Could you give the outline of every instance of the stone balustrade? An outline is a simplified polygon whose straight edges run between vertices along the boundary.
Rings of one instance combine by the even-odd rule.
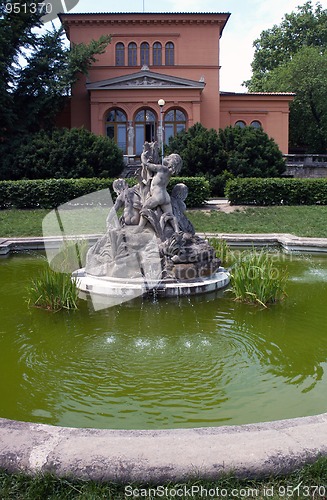
[[[286,170],[285,175],[296,178],[320,178],[327,177],[327,155],[311,154],[288,154],[283,156],[286,162]]]

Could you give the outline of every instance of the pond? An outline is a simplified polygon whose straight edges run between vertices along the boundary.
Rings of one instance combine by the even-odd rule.
[[[327,402],[324,396],[327,392],[327,258],[322,256],[281,256],[287,263],[289,277],[286,300],[267,309],[235,302],[224,292],[189,298],[152,300],[136,299],[111,308],[94,312],[89,301],[81,300],[79,310],[54,313],[31,307],[26,302],[27,288],[32,278],[46,264],[41,254],[18,255],[0,259],[1,296],[0,309],[0,376],[1,384],[0,417],[65,426],[122,429],[151,429],[197,427],[247,423],[311,415],[327,411]]]

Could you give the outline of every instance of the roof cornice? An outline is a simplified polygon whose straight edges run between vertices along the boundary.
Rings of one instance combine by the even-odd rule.
[[[194,13],[185,13],[181,12],[175,13],[139,13],[60,13],[58,16],[66,32],[69,39],[69,27],[75,25],[87,25],[124,26],[129,25],[133,26],[138,25],[150,26],[175,25],[199,25],[203,24],[208,25],[220,25],[220,34],[221,34],[230,16],[230,13],[206,13],[202,12]]]
[[[248,98],[252,96],[256,98],[259,97],[268,97],[266,96],[272,97],[276,96],[277,97],[284,97],[282,96],[290,97],[294,97],[296,94],[292,92],[236,92],[220,91],[220,95],[224,97],[225,96],[231,98],[235,97],[236,98],[244,97],[244,96]]]

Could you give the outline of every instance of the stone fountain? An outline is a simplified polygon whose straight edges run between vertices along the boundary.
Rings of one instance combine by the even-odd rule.
[[[227,286],[229,282],[229,275],[221,266],[221,261],[216,256],[215,250],[206,239],[196,235],[192,224],[185,215],[188,187],[182,183],[176,184],[169,195],[167,188],[171,176],[180,174],[183,159],[177,154],[168,155],[160,164],[157,143],[145,142],[141,158],[141,166],[137,174],[137,184],[130,188],[125,179],[114,180],[113,188],[117,195],[115,203],[109,212],[106,222],[106,233],[88,250],[85,267],[72,274],[76,277],[80,291],[88,292],[95,296],[109,297],[117,303],[145,294],[153,294],[157,296],[174,296],[198,294],[216,290]]]

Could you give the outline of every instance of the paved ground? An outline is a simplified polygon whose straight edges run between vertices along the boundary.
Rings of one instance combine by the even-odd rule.
[[[229,201],[226,199],[209,199],[205,204],[203,208],[204,209],[208,209],[212,210],[215,209],[228,213],[235,211],[242,211],[246,209],[246,206],[235,205],[231,205]]]

